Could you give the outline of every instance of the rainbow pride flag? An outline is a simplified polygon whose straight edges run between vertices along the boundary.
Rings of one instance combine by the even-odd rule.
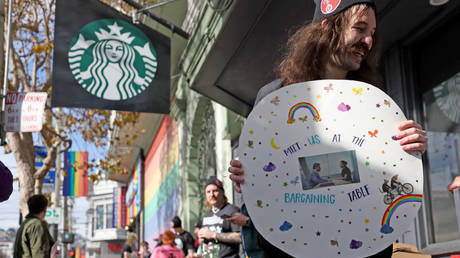
[[[63,188],[63,196],[71,196],[75,197],[84,196],[88,196],[88,173],[87,169],[88,159],[88,152],[65,152],[64,155],[64,168],[67,172],[64,177]]]

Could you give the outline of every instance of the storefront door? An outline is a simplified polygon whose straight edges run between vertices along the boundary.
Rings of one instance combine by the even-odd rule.
[[[425,164],[426,177],[425,200],[429,201],[425,206],[427,216],[426,220],[428,240],[429,244],[437,244],[460,239],[453,197],[447,189],[448,184],[456,177],[460,175],[460,48],[460,36],[457,31],[460,25],[458,16],[437,29],[426,38],[416,45],[413,57],[416,76],[416,86],[421,96],[421,106],[423,113],[424,126],[428,133],[429,145],[426,155]]]

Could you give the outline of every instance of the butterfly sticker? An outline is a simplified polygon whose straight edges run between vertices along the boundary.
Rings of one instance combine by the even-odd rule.
[[[363,90],[362,88],[357,89],[355,88],[351,89],[353,90],[354,93],[355,91],[355,95],[361,95],[361,94]]]
[[[378,130],[377,129],[375,130],[373,131],[375,132],[369,131],[368,132],[372,139],[372,137],[373,137],[377,138]]]
[[[294,185],[297,185],[299,182],[299,176],[296,176],[295,180],[291,180],[290,183]]]
[[[254,142],[251,140],[248,141],[248,146],[249,148],[253,148],[253,146]]]
[[[280,101],[278,96],[277,96],[270,101],[270,102],[275,105],[277,106],[278,105]]]
[[[333,84],[330,84],[326,87],[324,87],[324,91],[325,89],[329,94],[329,91],[333,90],[332,85]]]
[[[385,99],[384,102],[384,104],[388,106],[389,108],[390,106],[390,102],[389,101]]]
[[[353,249],[357,249],[361,247],[363,243],[362,242],[362,241],[352,239],[352,241],[350,243],[350,248]]]
[[[286,231],[290,230],[293,226],[292,224],[287,221],[283,221],[285,222],[279,227],[280,231]]]
[[[274,163],[270,162],[268,164],[263,167],[263,170],[266,172],[271,172],[275,170],[276,169],[276,165]]]
[[[303,122],[306,122],[307,120],[307,116],[306,115],[303,117],[302,117],[297,118]]]

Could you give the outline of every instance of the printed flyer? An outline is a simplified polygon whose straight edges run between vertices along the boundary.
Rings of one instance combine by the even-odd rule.
[[[381,90],[369,84],[348,80],[319,80],[285,86],[268,95],[256,105],[246,121],[240,137],[238,154],[245,170],[243,189],[243,197],[252,220],[257,229],[269,242],[290,255],[297,257],[363,257],[375,254],[386,248],[407,230],[417,214],[423,200],[423,171],[420,153],[408,153],[403,150],[395,136],[398,124],[407,119],[392,99]]]

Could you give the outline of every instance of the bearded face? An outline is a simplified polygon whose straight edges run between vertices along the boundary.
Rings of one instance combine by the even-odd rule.
[[[376,20],[374,10],[370,8],[362,15],[357,17],[353,17],[348,25],[345,25],[343,32],[343,36],[342,45],[336,53],[333,53],[331,63],[335,67],[345,71],[355,71],[360,69],[362,63],[368,56],[373,44],[373,37],[376,27]]]

